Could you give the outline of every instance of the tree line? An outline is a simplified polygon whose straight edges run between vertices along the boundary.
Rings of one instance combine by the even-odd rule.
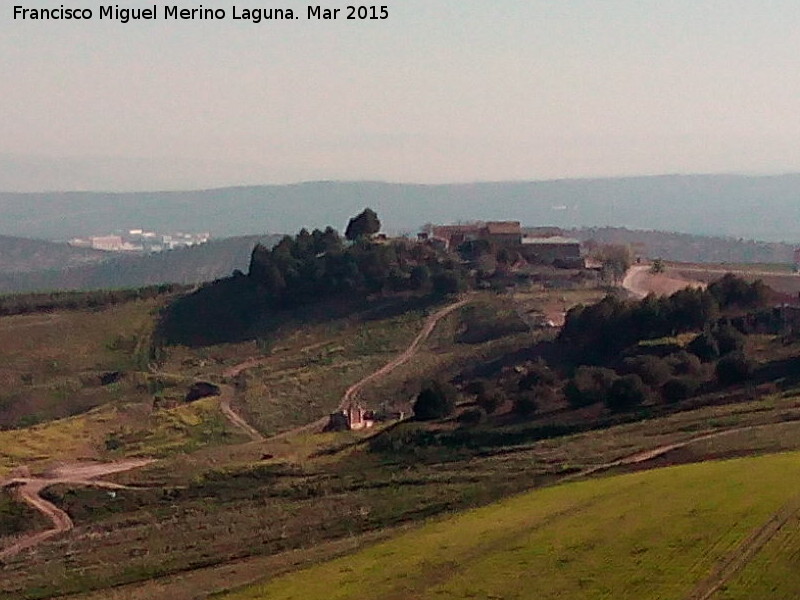
[[[691,288],[680,290],[669,296],[650,295],[639,301],[624,300],[614,296],[608,296],[596,304],[589,306],[578,306],[568,312],[559,339],[570,351],[577,362],[600,363],[615,356],[622,350],[638,341],[673,336],[686,332],[703,330],[706,326],[718,320],[723,313],[732,314],[763,308],[770,303],[770,289],[760,280],[750,283],[732,274],[728,274],[705,289]]]
[[[73,310],[96,309],[137,300],[143,300],[187,290],[189,286],[177,284],[163,284],[131,289],[109,290],[100,290],[84,292],[70,291],[14,294],[0,296],[0,316],[7,316],[51,312],[59,310]]]
[[[461,292],[467,285],[466,273],[458,259],[429,245],[402,240],[375,239],[374,235],[380,230],[380,222],[374,211],[366,209],[349,221],[344,238],[332,227],[310,231],[302,229],[294,236],[284,236],[272,249],[258,243],[252,251],[248,273],[235,272],[231,277],[215,281],[173,304],[165,316],[161,328],[167,340],[184,343],[210,343],[246,337],[250,326],[263,314],[314,304],[333,298],[358,299],[377,294],[392,294],[401,292],[448,294]]]

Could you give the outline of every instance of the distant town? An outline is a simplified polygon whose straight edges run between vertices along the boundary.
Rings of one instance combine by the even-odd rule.
[[[171,233],[162,233],[140,229],[131,229],[126,232],[100,235],[83,238],[74,238],[69,241],[70,246],[88,248],[110,252],[135,253],[155,253],[167,250],[204,244],[210,240],[212,235],[208,232],[194,233],[175,232]]]

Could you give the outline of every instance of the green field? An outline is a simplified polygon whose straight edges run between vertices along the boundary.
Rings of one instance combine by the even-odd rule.
[[[563,485],[533,492],[431,524],[348,556],[224,596],[228,600],[304,600],[477,598],[484,599],[606,598],[640,600],[690,598],[699,584],[713,573],[718,564],[738,554],[748,537],[785,506],[794,504],[800,491],[800,453],[783,454],[682,466]],[[786,528],[786,536],[779,535],[757,556],[752,568],[743,570],[730,590],[720,593],[720,598],[795,598],[800,592],[800,576],[789,565],[797,545],[796,528]],[[774,569],[782,595],[772,596],[771,578],[764,576],[765,569]]]

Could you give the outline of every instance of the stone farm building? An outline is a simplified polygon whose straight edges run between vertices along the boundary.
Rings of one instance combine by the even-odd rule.
[[[329,421],[325,428],[325,431],[359,430],[372,427],[375,423],[375,417],[372,411],[365,410],[363,407],[357,404],[350,404],[347,408],[334,412],[329,415]]]
[[[581,257],[579,240],[560,236],[552,236],[548,237],[526,237],[521,240],[521,254],[526,260],[540,264],[561,264],[569,266],[583,262]]]
[[[481,222],[463,225],[443,225],[433,226],[430,234],[430,238],[444,243],[445,247],[455,249],[461,244],[468,241],[485,240],[501,247],[511,247],[519,245],[522,239],[521,223],[517,221],[497,221],[495,222]]]
[[[583,267],[579,240],[556,235],[529,237],[523,235],[519,221],[490,221],[459,225],[434,225],[427,234],[420,234],[420,239],[429,240],[450,249],[455,249],[464,242],[483,240],[490,242],[496,247],[516,250],[529,262],[533,263],[575,267]]]

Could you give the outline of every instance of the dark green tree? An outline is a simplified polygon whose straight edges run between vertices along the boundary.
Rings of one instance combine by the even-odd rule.
[[[423,388],[417,397],[413,407],[414,415],[417,420],[426,421],[441,419],[449,416],[455,411],[455,393],[450,386],[434,381]]]
[[[640,405],[647,399],[649,389],[638,375],[633,374],[626,375],[616,380],[612,385],[606,401],[607,407],[614,411],[622,411],[630,409]]]
[[[345,232],[345,236],[348,240],[353,241],[363,237],[367,237],[373,235],[379,231],[381,227],[381,223],[376,213],[371,208],[367,208],[355,217],[351,218],[348,224]]]
[[[566,398],[571,407],[576,408],[587,406],[601,402],[606,402],[612,386],[618,375],[614,371],[606,368],[581,366],[577,368],[573,377],[564,388]]]
[[[733,352],[720,359],[716,366],[715,372],[719,383],[723,385],[730,385],[743,382],[751,377],[753,370],[753,363],[741,352]]]

